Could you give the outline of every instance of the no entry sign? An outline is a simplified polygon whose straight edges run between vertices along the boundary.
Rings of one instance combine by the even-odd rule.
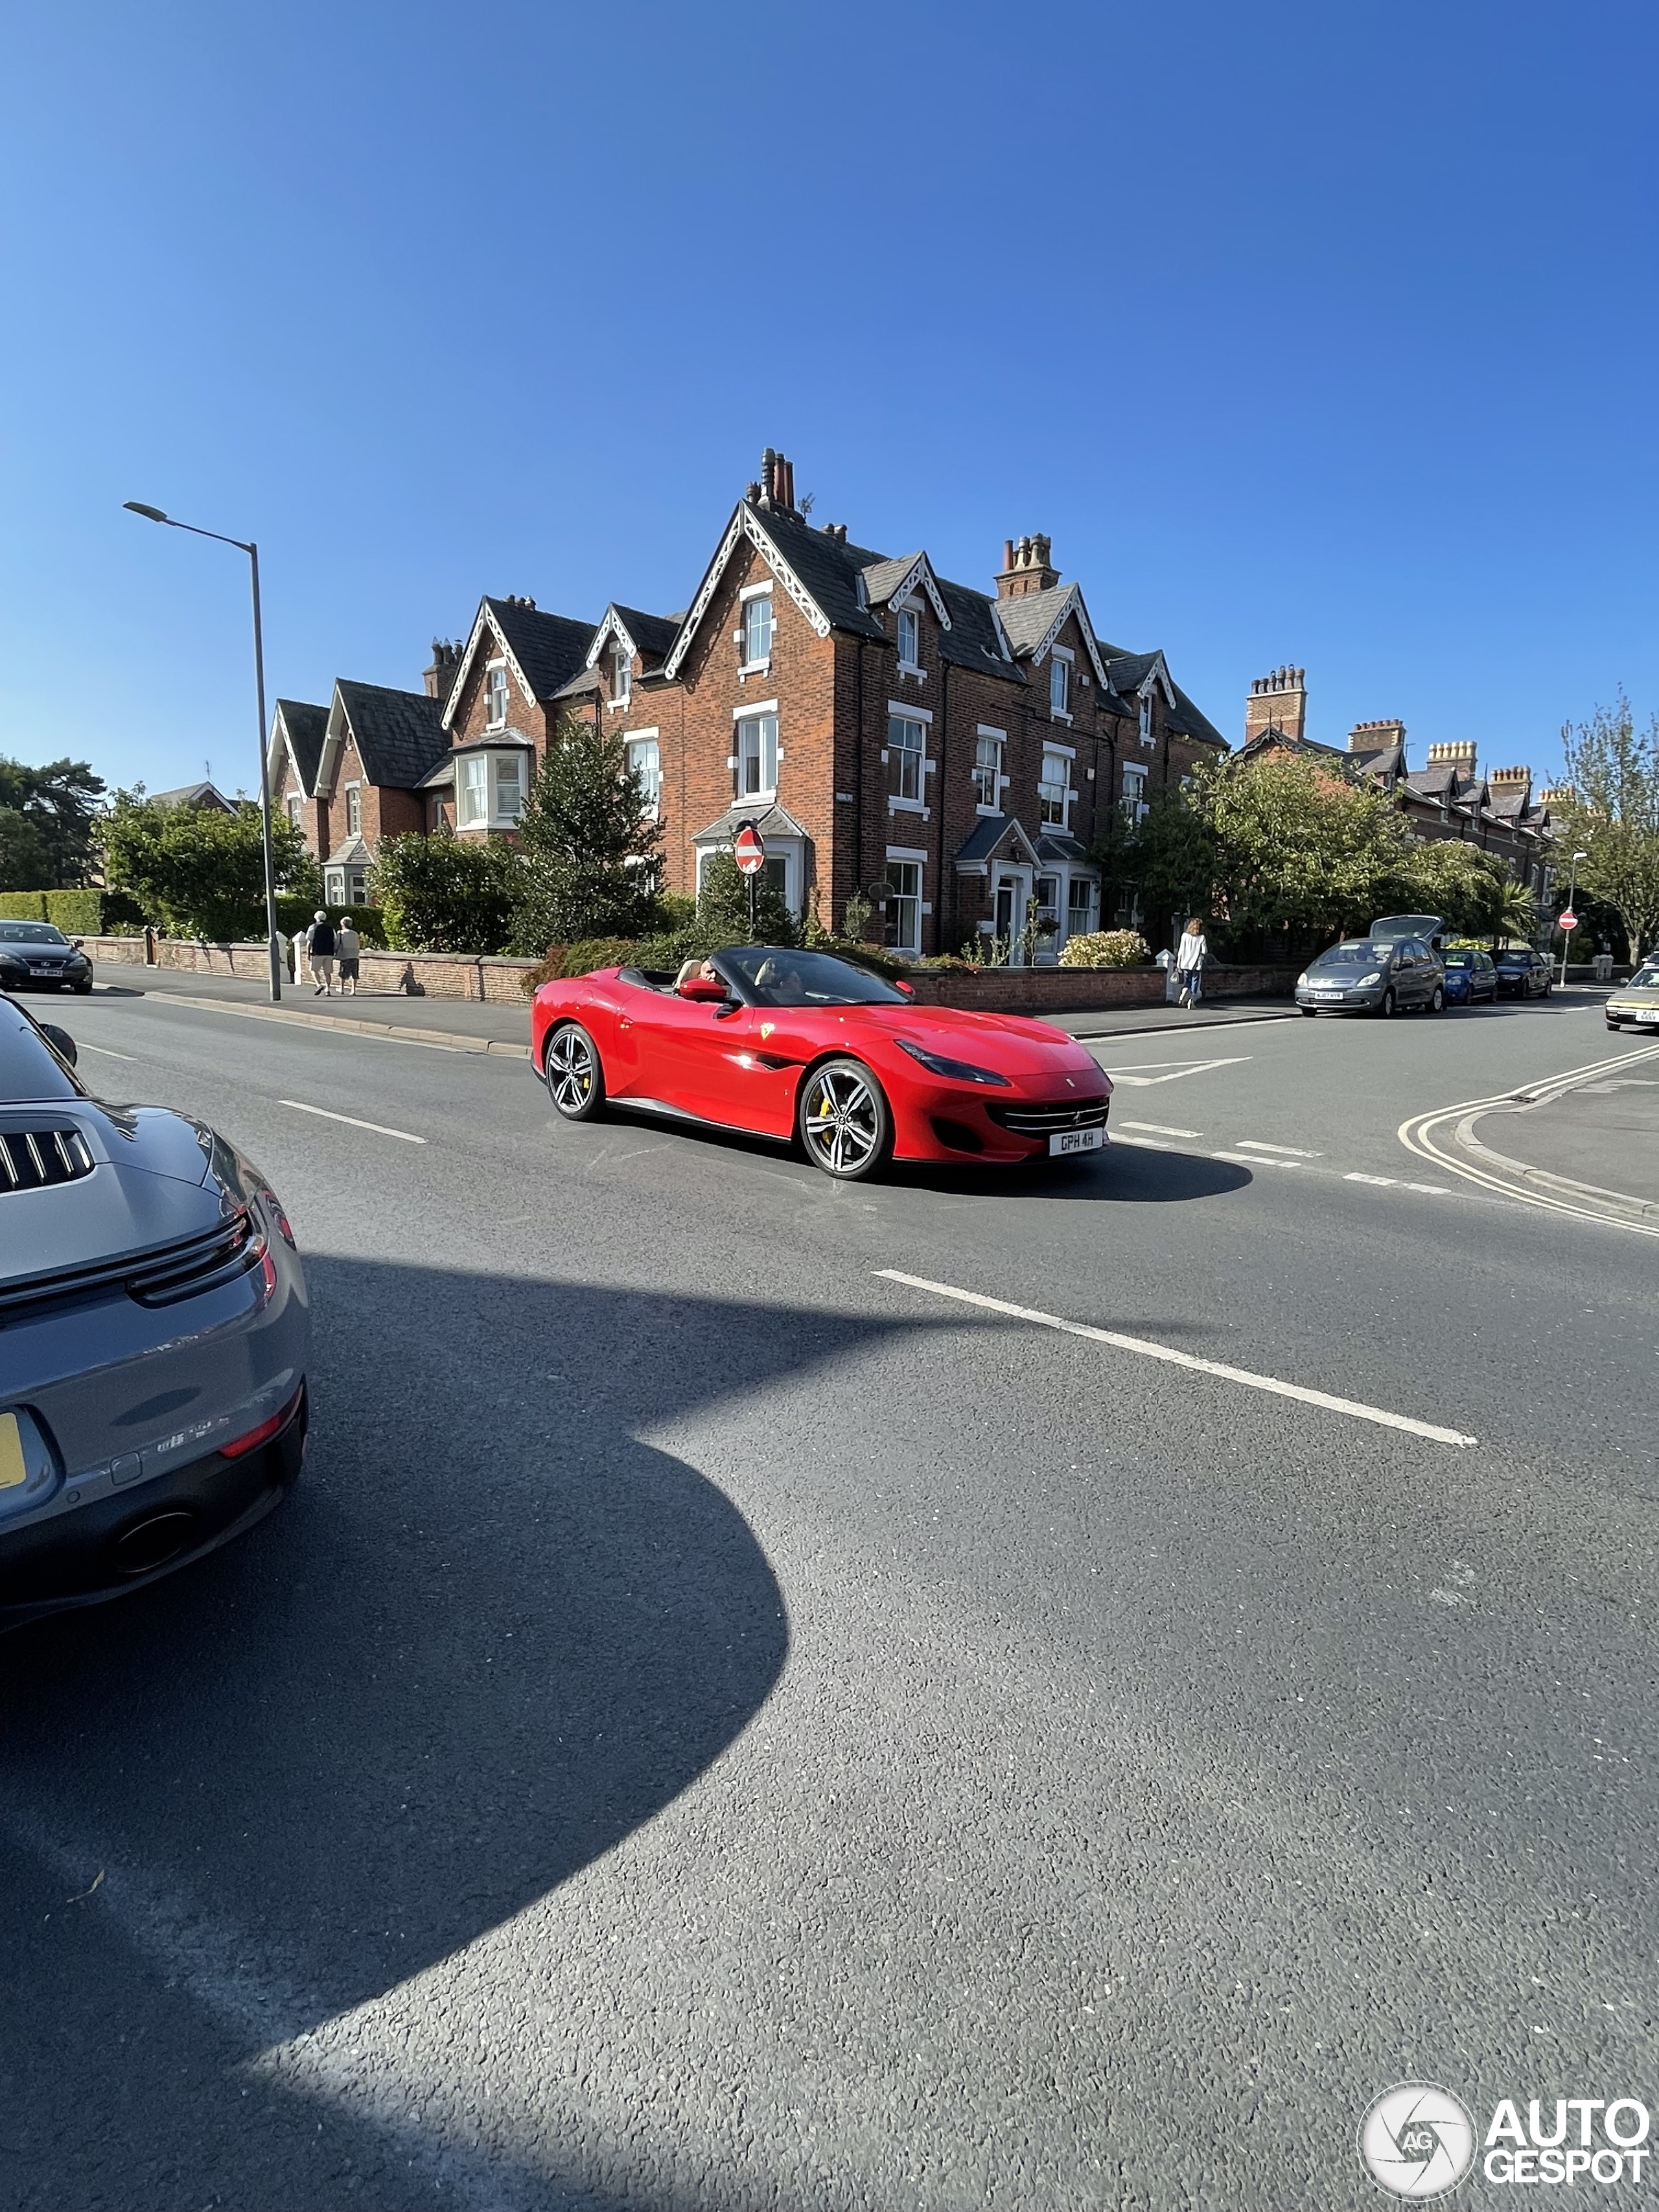
[[[745,822],[739,826],[734,841],[733,854],[737,867],[744,876],[755,876],[764,867],[765,850],[763,839],[752,822]]]
[[[1564,931],[1570,932],[1577,926],[1577,916],[1570,909],[1563,912],[1559,917],[1559,926]]]

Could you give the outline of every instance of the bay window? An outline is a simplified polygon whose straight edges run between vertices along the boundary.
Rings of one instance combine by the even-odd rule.
[[[493,757],[495,788],[495,817],[497,821],[517,823],[523,810],[523,761],[517,753]]]
[[[1066,927],[1067,937],[1090,933],[1094,928],[1096,885],[1088,877],[1073,876],[1068,884]]]
[[[458,823],[463,828],[485,825],[489,817],[489,756],[481,754],[465,755],[458,763],[459,776],[457,789]]]

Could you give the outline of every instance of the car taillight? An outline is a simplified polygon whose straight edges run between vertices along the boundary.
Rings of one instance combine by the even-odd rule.
[[[276,1413],[240,1437],[221,1444],[218,1448],[221,1455],[232,1458],[242,1456],[266,1443],[279,1431],[294,1411],[298,1397],[298,1393]]]
[[[267,1213],[286,1243],[293,1249],[297,1250],[296,1240],[283,1207],[272,1189],[267,1185],[262,1188],[261,1194]]]

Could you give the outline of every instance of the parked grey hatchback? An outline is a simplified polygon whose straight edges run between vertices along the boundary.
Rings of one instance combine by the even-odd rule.
[[[0,998],[0,1628],[138,1589],[207,1553],[252,1526],[285,1495],[299,1474],[307,1427],[307,1299],[302,1270],[283,1209],[258,1170],[210,1127],[167,1109],[106,1104],[90,1097],[75,1074],[73,1041]]]
[[[1445,1004],[1443,969],[1439,957],[1425,937],[1405,935],[1379,940],[1374,938],[1342,941],[1320,955],[1297,979],[1295,1000],[1305,1017],[1324,1012],[1369,1012],[1389,1018],[1397,1012],[1425,1008],[1439,1013]]]

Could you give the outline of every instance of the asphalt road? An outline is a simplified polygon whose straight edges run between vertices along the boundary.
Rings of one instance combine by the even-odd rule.
[[[131,1601],[9,1638],[5,1653],[0,2204],[21,2208],[593,2207],[593,2212],[1372,2204],[1353,2135],[1369,2099],[1397,2079],[1427,2076],[1486,2109],[1501,2096],[1655,2096],[1653,1243],[1435,1176],[1396,1133],[1408,1116],[1611,1056],[1598,1007],[1565,1000],[1393,1024],[1291,1023],[1103,1042],[1121,1138],[1103,1161],[1008,1182],[905,1171],[880,1187],[837,1188],[782,1153],[628,1121],[559,1125],[523,1063],[170,1006],[161,995],[65,1005],[97,1087],[201,1113],[252,1153],[282,1194],[307,1256],[316,1338],[313,1450],[295,1500],[240,1547]]]

